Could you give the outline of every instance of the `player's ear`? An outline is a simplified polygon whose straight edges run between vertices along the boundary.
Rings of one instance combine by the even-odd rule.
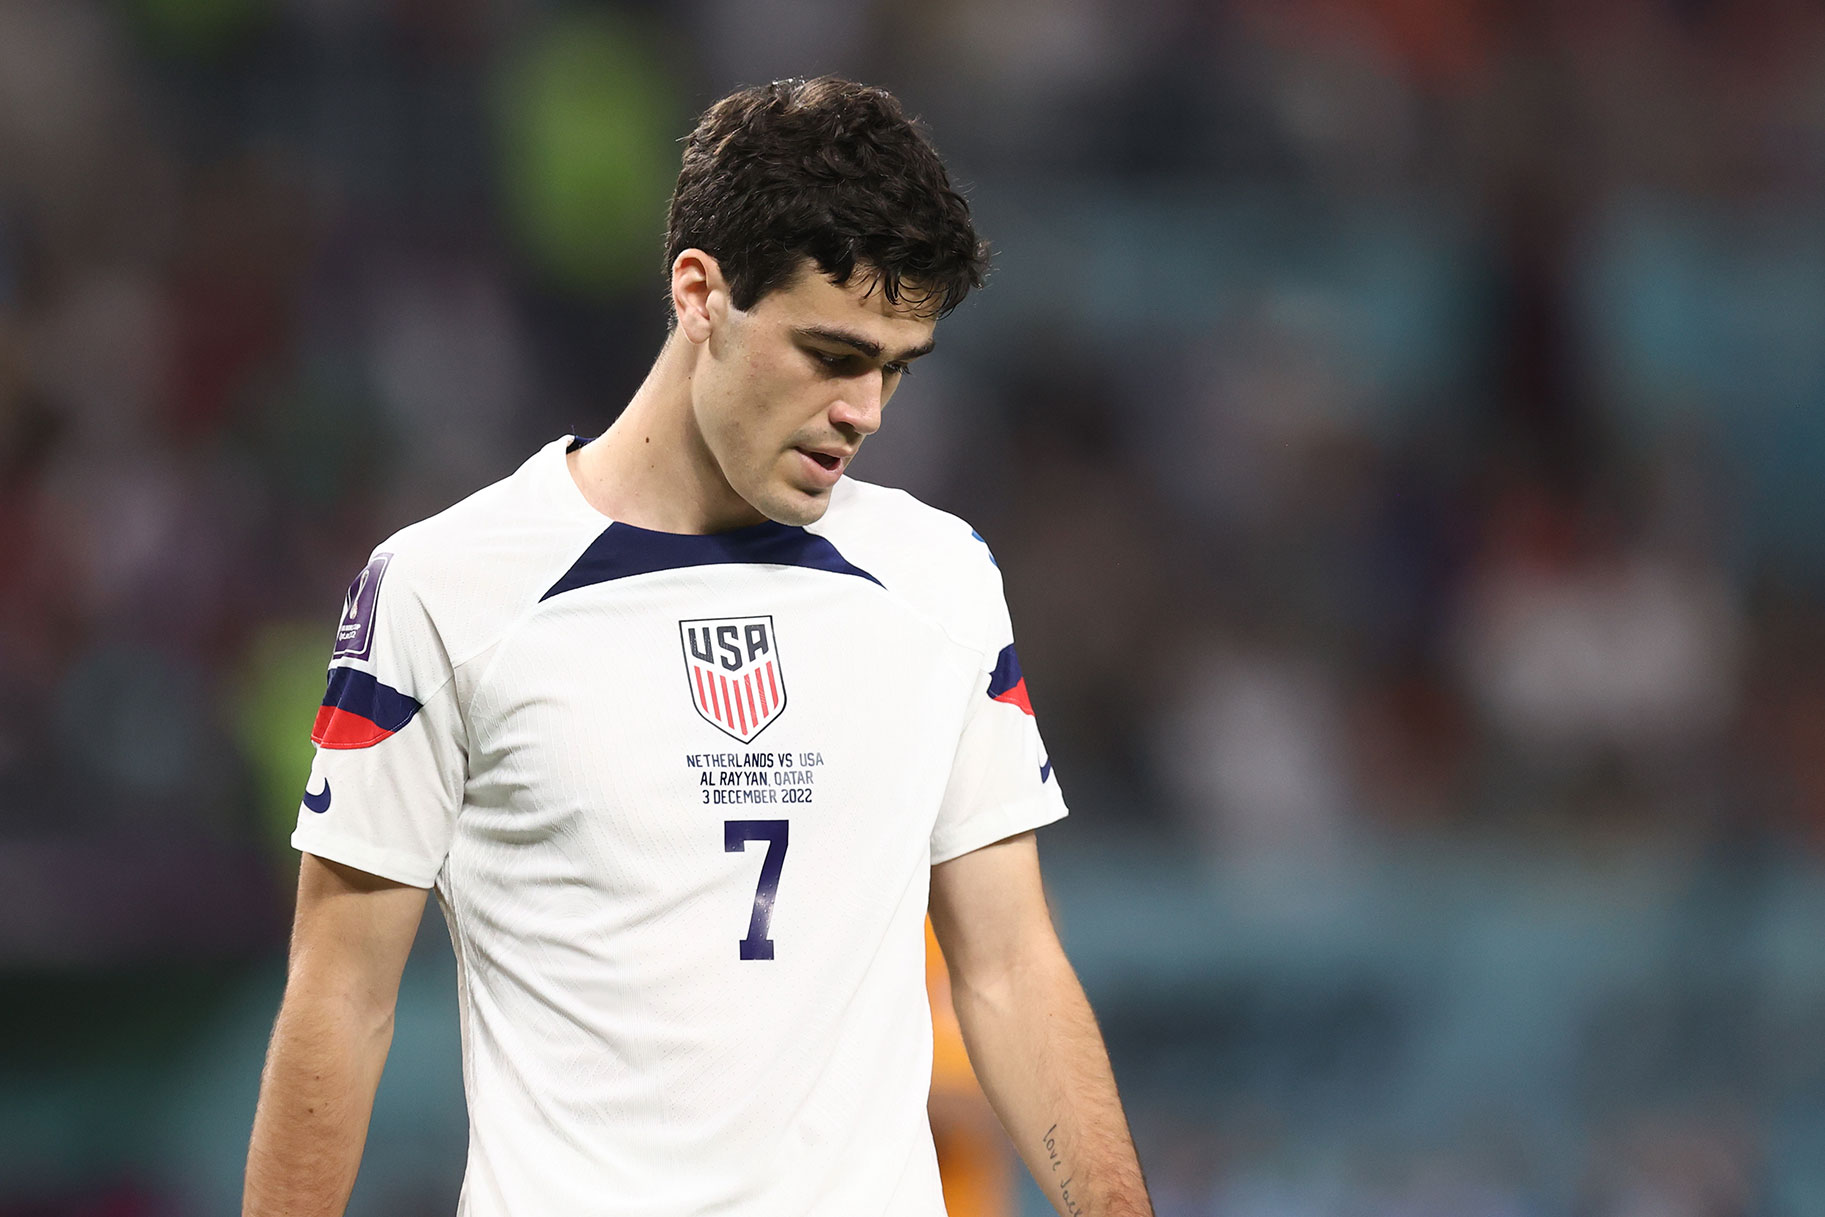
[[[679,252],[672,265],[672,300],[679,330],[693,343],[704,343],[727,311],[729,300],[727,286],[716,258],[699,249],[690,248]]]

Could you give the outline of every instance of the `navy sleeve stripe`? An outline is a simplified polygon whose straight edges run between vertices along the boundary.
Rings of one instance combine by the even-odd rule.
[[[1011,643],[1000,650],[996,666],[990,676],[987,693],[990,698],[999,698],[1017,686],[1023,679],[1022,669],[1014,647]]]
[[[372,675],[350,667],[335,667],[330,670],[322,705],[360,714],[388,730],[396,731],[410,721],[423,706],[416,699],[379,681]]]

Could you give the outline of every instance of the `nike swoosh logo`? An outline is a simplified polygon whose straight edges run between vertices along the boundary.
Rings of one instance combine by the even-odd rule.
[[[303,805],[311,811],[320,814],[326,812],[330,806],[332,795],[329,780],[325,778],[323,790],[320,794],[314,795],[307,788],[302,799]]]

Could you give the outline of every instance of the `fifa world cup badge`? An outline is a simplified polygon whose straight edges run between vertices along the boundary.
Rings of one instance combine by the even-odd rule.
[[[380,584],[393,555],[389,553],[380,553],[359,573],[348,589],[341,619],[338,626],[332,660],[348,657],[365,660],[370,657],[373,643],[373,625]]]

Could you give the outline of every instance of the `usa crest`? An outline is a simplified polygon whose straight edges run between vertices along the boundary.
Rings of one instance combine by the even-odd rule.
[[[706,721],[742,743],[750,742],[779,716],[786,704],[786,688],[771,615],[688,620],[679,623],[687,680],[695,709]]]

